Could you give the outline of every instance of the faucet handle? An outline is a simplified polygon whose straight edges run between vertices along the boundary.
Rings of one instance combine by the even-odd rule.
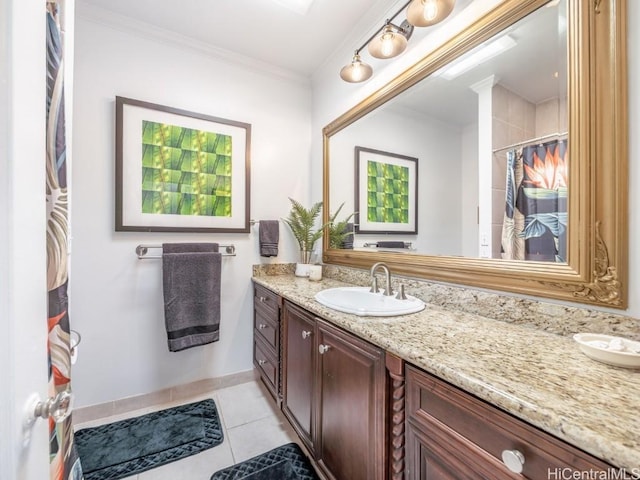
[[[373,276],[372,283],[372,285],[369,291],[369,292],[373,293],[377,293],[379,292],[378,287],[377,277]]]
[[[405,286],[404,284],[400,284],[399,286],[399,290],[395,298],[401,300],[406,300],[407,298],[407,296],[405,294]]]

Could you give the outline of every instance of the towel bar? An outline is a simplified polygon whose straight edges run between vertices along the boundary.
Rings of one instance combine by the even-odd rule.
[[[148,253],[149,249],[158,249],[162,250],[162,245],[142,244],[137,246],[135,251],[139,259],[158,259],[162,258],[162,254],[156,255],[149,255]],[[221,252],[222,256],[236,256],[235,245],[219,245],[219,249],[223,249]]]

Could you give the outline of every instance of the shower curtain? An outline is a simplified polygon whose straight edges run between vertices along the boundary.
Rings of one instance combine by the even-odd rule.
[[[46,115],[46,195],[47,213],[46,234],[47,256],[48,326],[49,394],[52,398],[61,391],[70,390],[71,364],[70,344],[71,336],[68,312],[67,285],[68,279],[68,242],[69,230],[67,174],[64,99],[64,46],[60,21],[61,0],[56,2],[47,0],[46,6],[47,28],[47,65],[46,88],[47,92]],[[82,478],[81,466],[74,447],[71,415],[58,425],[49,419],[50,480],[78,480]]]
[[[567,211],[567,184],[568,180],[567,159],[567,140],[554,140],[541,144],[531,145],[509,151],[507,157],[506,201],[502,235],[502,257],[506,259],[563,262],[567,261],[566,249]]]

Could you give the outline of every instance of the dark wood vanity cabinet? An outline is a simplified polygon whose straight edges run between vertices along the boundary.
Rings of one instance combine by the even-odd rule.
[[[257,369],[264,384],[279,405],[281,400],[280,395],[280,315],[282,300],[280,296],[261,286],[256,284],[254,288],[254,333],[253,352],[254,364]]]
[[[384,351],[312,315],[298,306],[285,301],[283,309],[283,397],[282,410],[312,454],[316,463],[327,478],[338,480],[382,480],[386,478],[386,408],[387,400],[385,360]]]
[[[331,480],[474,480],[566,478],[572,472],[605,471],[613,467],[446,382],[321,319],[257,284],[254,299],[254,363],[264,383],[298,434],[324,478]],[[514,473],[503,460],[503,451],[512,468],[522,467],[522,473]]]
[[[445,382],[412,366],[406,365],[406,457],[405,480],[478,479],[496,480],[507,479],[517,479],[574,478],[571,472],[606,471],[611,466],[553,437]],[[511,464],[521,465],[521,473],[513,473],[503,461],[503,451]]]

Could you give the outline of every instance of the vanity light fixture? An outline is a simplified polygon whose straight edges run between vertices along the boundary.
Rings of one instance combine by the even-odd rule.
[[[371,66],[362,62],[358,50],[356,50],[351,63],[343,67],[340,72],[340,77],[345,81],[352,83],[358,83],[367,80],[372,76],[373,70]]]
[[[375,36],[368,44],[368,50],[371,55],[376,58],[383,59],[391,58],[399,55],[406,50],[411,29],[406,31],[399,27],[387,22],[379,35]]]
[[[431,26],[443,20],[452,12],[456,0],[409,0],[372,35],[356,50],[351,62],[340,70],[340,77],[345,81],[351,83],[359,83],[367,80],[374,74],[371,66],[363,62],[360,56],[360,52],[366,45],[371,56],[380,59],[392,58],[401,54],[406,50],[409,39],[413,32],[414,26]],[[406,20],[399,25],[393,24],[392,21],[406,8]]]
[[[407,9],[407,21],[414,26],[425,27],[434,25],[445,19],[452,11],[455,4],[455,0],[412,0]]]

